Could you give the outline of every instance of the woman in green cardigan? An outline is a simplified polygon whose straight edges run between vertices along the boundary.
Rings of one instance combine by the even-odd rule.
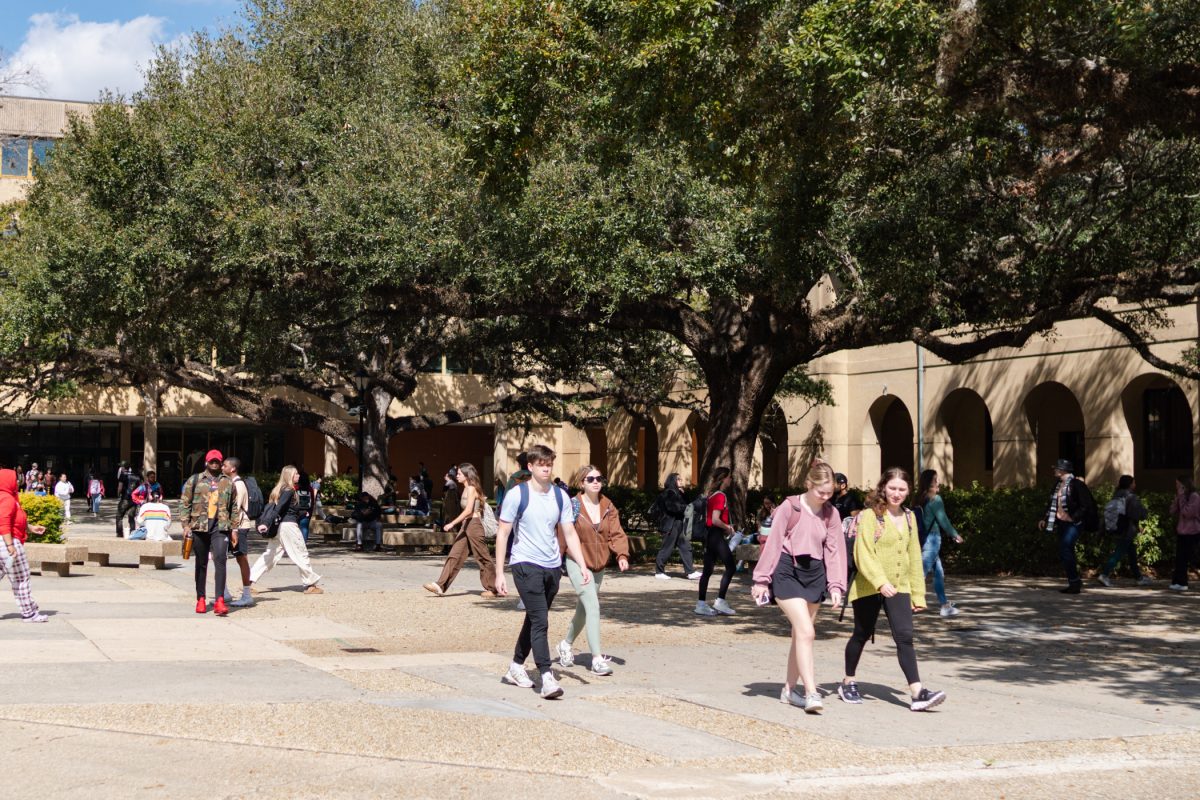
[[[910,476],[901,468],[889,468],[884,473],[869,501],[869,509],[859,514],[853,554],[858,572],[848,594],[854,613],[854,631],[845,649],[845,676],[838,690],[839,698],[848,703],[861,704],[862,698],[855,681],[856,669],[866,642],[873,636],[880,609],[887,614],[901,667],[908,682],[911,695],[911,711],[924,711],[945,701],[945,692],[926,689],[921,683],[913,641],[913,613],[925,609],[924,575],[915,514],[903,506],[911,490]]]

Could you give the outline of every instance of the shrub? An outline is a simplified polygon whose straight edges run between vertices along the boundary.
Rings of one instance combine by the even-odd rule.
[[[61,503],[53,496],[41,496],[30,493],[21,493],[19,497],[20,503],[26,514],[30,525],[43,525],[46,529],[44,534],[35,535],[30,531],[28,541],[42,543],[59,543],[63,542],[62,533],[62,526],[64,517]]]
[[[347,475],[329,475],[321,478],[321,499],[323,504],[329,505],[350,503],[357,494],[357,478]]]

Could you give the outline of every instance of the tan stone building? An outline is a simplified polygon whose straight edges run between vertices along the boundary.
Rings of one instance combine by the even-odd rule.
[[[797,485],[807,460],[819,452],[860,487],[874,482],[883,466],[933,466],[952,485],[1022,486],[1046,480],[1055,459],[1070,457],[1093,484],[1113,482],[1121,473],[1134,473],[1143,489],[1168,489],[1177,473],[1194,474],[1200,395],[1195,381],[1177,381],[1153,369],[1107,328],[1091,320],[1065,321],[1050,335],[1017,350],[999,350],[964,365],[948,365],[907,343],[839,353],[810,364],[810,373],[831,383],[835,405],[812,409],[788,400],[766,420],[750,483],[771,488]],[[274,470],[289,462],[327,474],[357,469],[355,453],[314,431],[252,425],[212,406],[205,398],[169,390],[154,404],[152,394],[133,389],[87,393],[69,402],[37,407],[30,419],[0,424],[0,457],[28,465],[32,459],[71,473],[77,487],[85,470],[95,469],[110,480],[120,459],[157,466],[166,491],[176,488],[210,446],[240,455],[254,470]],[[436,481],[449,464],[468,460],[480,466],[486,484],[511,472],[516,453],[533,442],[544,441],[560,453],[560,474],[567,475],[584,463],[594,463],[617,484],[657,487],[671,471],[694,483],[707,428],[698,415],[660,408],[646,425],[621,412],[595,430],[551,423],[528,430],[509,424],[503,417],[394,436],[389,448],[392,471],[403,479],[424,462]],[[70,113],[89,114],[88,104],[0,97],[0,139],[4,144],[0,202],[19,198],[31,183],[35,163],[48,156]],[[414,397],[389,409],[393,416],[440,411],[452,403],[477,404],[490,397],[488,382],[443,362],[439,371],[424,376]],[[1163,331],[1154,351],[1174,359],[1198,342],[1197,308],[1193,305],[1170,310],[1173,327]],[[340,408],[325,406],[326,414],[345,414]]]

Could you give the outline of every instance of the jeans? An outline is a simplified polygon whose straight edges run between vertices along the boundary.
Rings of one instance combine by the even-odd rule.
[[[685,573],[690,575],[694,570],[693,554],[690,538],[690,532],[686,531],[681,521],[673,521],[669,529],[663,533],[663,543],[657,556],[655,569],[657,573],[665,573],[667,561],[671,556],[674,549],[678,548],[681,560]]]
[[[1060,521],[1056,523],[1056,531],[1059,536],[1059,550],[1060,560],[1064,568],[1069,583],[1073,584],[1082,582],[1078,571],[1075,546],[1081,532],[1078,524]]]
[[[515,586],[525,607],[525,616],[514,651],[513,662],[522,665],[532,651],[538,671],[543,674],[551,670],[551,659],[548,638],[548,615],[550,606],[558,591],[561,577],[561,568],[549,569],[532,564],[522,562],[510,566]]]
[[[380,547],[382,543],[382,522],[377,520],[366,522],[358,522],[356,525],[356,544],[362,547],[364,536],[364,528],[372,532],[371,540],[376,547]],[[307,541],[306,535],[304,540]]]
[[[1123,558],[1127,556],[1134,579],[1142,578],[1139,564],[1134,537],[1118,537],[1115,542],[1115,548],[1112,554],[1101,571],[1103,575],[1111,575]]]
[[[943,567],[940,558],[941,536],[940,531],[934,531],[930,532],[922,548],[923,572],[927,577],[932,569],[933,573],[933,587],[939,602],[944,605],[948,602],[945,592]]]
[[[100,504],[102,497],[101,495],[94,495],[89,498],[89,505],[90,509],[93,514],[98,514],[100,509]]]
[[[1172,580],[1172,584],[1188,586],[1188,569],[1196,550],[1197,545],[1200,541],[1200,535],[1193,534],[1189,535],[1176,535],[1176,557]]]
[[[909,685],[920,682],[917,660],[913,643],[914,628],[910,594],[899,593],[890,598],[885,598],[879,593],[855,599],[852,604],[854,612],[854,630],[845,648],[845,676],[854,677],[863,650],[867,641],[873,636],[879,612],[882,607],[887,615],[901,668]]]
[[[725,538],[723,529],[715,527],[708,527],[706,537],[703,571],[699,583],[699,601],[706,601],[709,579],[715,571],[716,562],[720,560],[724,566],[724,571],[721,581],[718,594],[718,599],[725,599],[736,568],[736,561]]]

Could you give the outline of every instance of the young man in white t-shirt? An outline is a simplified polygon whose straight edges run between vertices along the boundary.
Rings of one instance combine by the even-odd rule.
[[[58,482],[54,486],[54,496],[62,503],[64,512],[64,521],[71,521],[71,499],[75,489],[68,479],[67,475],[64,473],[60,475]]]
[[[505,682],[529,689],[534,685],[523,664],[532,651],[541,680],[541,696],[548,699],[560,697],[563,692],[551,670],[551,660],[548,636],[548,611],[559,587],[562,562],[557,533],[561,529],[569,555],[580,565],[585,564],[574,522],[574,512],[567,493],[553,485],[551,476],[556,453],[545,445],[536,445],[528,451],[528,464],[532,479],[506,493],[501,508],[496,541],[496,593],[501,596],[507,595],[503,557],[510,534],[516,522],[516,536],[509,559],[514,584],[525,606],[525,616]],[[588,585],[592,579],[590,571],[582,567],[582,585]],[[521,509],[522,498],[526,507]]]

